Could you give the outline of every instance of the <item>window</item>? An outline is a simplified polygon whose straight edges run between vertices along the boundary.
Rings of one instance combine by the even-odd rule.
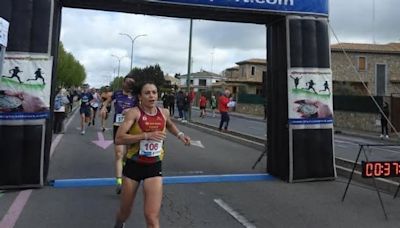
[[[199,79],[199,86],[207,86],[206,81],[206,79]]]
[[[255,67],[253,65],[251,68],[251,75],[254,76],[255,74]]]
[[[361,56],[359,57],[358,58],[358,70],[361,71],[366,71],[366,57]]]
[[[387,68],[386,64],[376,64],[376,95],[379,96],[385,96],[386,94],[386,81]]]

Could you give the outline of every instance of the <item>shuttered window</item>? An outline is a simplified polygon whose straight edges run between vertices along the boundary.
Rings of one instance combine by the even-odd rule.
[[[358,70],[361,71],[366,71],[366,57],[360,56],[358,58]]]

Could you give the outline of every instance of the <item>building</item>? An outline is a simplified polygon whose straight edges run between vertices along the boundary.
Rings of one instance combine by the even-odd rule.
[[[166,86],[167,85],[172,88],[176,88],[180,86],[180,79],[177,78],[173,76],[167,74],[167,75],[164,76],[166,82]]]
[[[201,91],[205,91],[209,90],[214,83],[218,83],[222,80],[222,76],[218,74],[210,72],[203,70],[199,72],[191,73],[190,76],[190,86],[192,89],[193,87],[195,92]],[[183,75],[179,76],[180,83],[180,87],[182,88],[186,88],[187,84],[187,74]]]
[[[228,68],[224,71],[225,85],[228,89],[229,87],[233,93],[236,94],[240,91],[242,93],[261,95],[263,92],[263,75],[265,75],[267,70],[266,64],[267,64],[265,59],[261,59],[253,58],[254,59],[249,59],[237,62],[235,67]]]
[[[383,100],[389,103],[391,109],[389,118],[396,128],[400,128],[400,117],[396,115],[397,111],[400,107],[400,43],[376,44],[340,43],[331,45],[331,67],[333,76],[333,93],[336,95],[349,95],[368,96],[370,92],[372,96],[383,96]],[[380,131],[380,125],[378,111],[361,111],[359,106],[360,102],[353,104],[352,97],[348,97],[344,104],[348,107],[344,110],[335,109],[335,125],[340,127],[372,131]],[[364,102],[362,107],[366,107]]]
[[[334,93],[340,86],[347,85],[354,89],[358,95],[368,95],[368,93],[361,81],[363,81],[374,96],[389,96],[394,93],[400,93],[400,43],[378,44],[339,43],[341,44],[337,44],[331,45],[331,55]]]

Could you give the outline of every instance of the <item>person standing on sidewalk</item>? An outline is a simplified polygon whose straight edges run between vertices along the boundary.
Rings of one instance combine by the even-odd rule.
[[[207,99],[204,93],[202,93],[200,98],[199,100],[200,116],[202,118],[204,118],[206,115],[206,109]]]
[[[176,99],[176,102],[178,110],[179,116],[178,120],[183,120],[183,110],[185,103],[185,97],[183,93],[183,91],[179,91]]]
[[[58,88],[56,92],[57,92],[54,103],[54,123],[53,132],[56,134],[63,134],[64,132],[64,120],[66,116],[66,105],[70,103],[67,97],[64,93],[65,93],[65,89],[59,88]]]
[[[215,111],[215,110],[217,107],[217,101],[215,96],[213,94],[211,97],[210,103],[210,107],[212,111],[212,117],[215,117],[216,116]]]
[[[120,145],[129,145],[126,163],[123,169],[124,180],[123,180],[120,207],[116,217],[114,228],[123,228],[127,219],[130,216],[137,192],[142,181],[144,200],[144,213],[147,227],[160,227],[159,216],[163,195],[162,172],[162,161],[165,154],[164,147],[164,142],[166,139],[166,129],[185,145],[190,146],[190,138],[180,131],[172,121],[170,117],[168,109],[163,109],[156,106],[157,102],[158,94],[156,85],[150,81],[140,86],[138,97],[141,103],[136,107],[132,108],[127,111],[125,120],[121,125],[117,132],[116,143]]]
[[[223,95],[220,96],[218,100],[218,106],[221,117],[219,127],[219,131],[222,131],[222,128],[225,122],[224,131],[227,131],[230,118],[228,113],[229,109],[228,104],[230,101],[230,90],[228,90],[226,89]]]
[[[103,102],[103,106],[101,110],[101,114],[102,116],[106,115],[107,111],[107,106],[113,101],[115,101],[114,106],[115,110],[114,117],[113,132],[114,144],[117,131],[119,127],[122,123],[124,119],[127,109],[137,106],[138,103],[137,98],[133,91],[134,91],[135,80],[134,80],[133,76],[129,75],[124,78],[122,90],[116,91]],[[122,179],[123,159],[125,152],[126,146],[122,145],[115,144],[115,164],[116,186],[116,193],[119,194],[121,193]]]
[[[174,117],[175,105],[175,94],[171,92],[168,95],[168,100],[169,108],[170,116]]]
[[[388,126],[388,122],[387,118],[389,118],[389,106],[387,102],[384,102],[382,108],[383,113],[380,113],[381,125],[381,133],[380,138],[383,139],[384,137],[389,138]]]

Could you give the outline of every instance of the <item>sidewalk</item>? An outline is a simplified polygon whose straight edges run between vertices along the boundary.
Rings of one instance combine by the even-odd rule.
[[[360,130],[352,129],[338,127],[334,127],[335,134],[340,134],[344,135],[353,136],[371,139],[376,140],[381,140],[380,136],[380,132],[364,131]],[[230,115],[233,116],[246,119],[259,121],[263,122],[265,121],[262,116],[253,115],[251,114],[247,114],[235,112],[229,112]],[[392,132],[389,139],[384,138],[382,141],[385,142],[396,143],[400,143],[400,137],[396,136],[396,134]],[[199,108],[194,106],[191,108],[194,109],[199,110]],[[216,110],[216,114],[220,114],[218,110]]]

